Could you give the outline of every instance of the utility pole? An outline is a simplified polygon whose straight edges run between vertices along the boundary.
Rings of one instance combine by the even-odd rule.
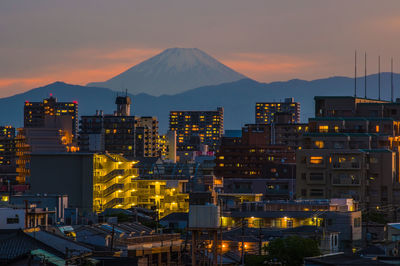
[[[114,240],[114,225],[113,223],[112,230],[111,241],[110,250],[112,251],[113,250]]]
[[[242,245],[241,256],[241,264],[242,266],[246,265],[244,263],[244,218],[242,218],[242,222],[241,227],[242,234],[241,238],[242,236],[242,240],[241,247]]]
[[[261,220],[259,220],[259,250],[258,254],[259,253],[258,255],[261,255],[262,244],[262,240],[261,227]]]

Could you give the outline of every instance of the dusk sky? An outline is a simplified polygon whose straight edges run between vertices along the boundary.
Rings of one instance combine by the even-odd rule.
[[[390,56],[394,56],[396,73],[400,68],[400,0],[338,0],[332,1],[310,0],[249,1],[237,0],[142,0],[0,0],[0,97],[8,96],[59,80],[77,85],[106,80],[169,47],[196,47],[208,53],[235,70],[259,81],[266,82],[286,80],[297,78],[308,80],[338,75],[352,76],[354,49],[358,49],[360,53],[368,52],[368,73],[377,72],[377,56],[382,55],[382,71],[389,71]],[[360,69],[364,59],[360,55]]]

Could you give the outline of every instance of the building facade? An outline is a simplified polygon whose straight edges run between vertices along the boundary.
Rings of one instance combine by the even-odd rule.
[[[114,114],[104,115],[102,111],[96,111],[96,114],[92,116],[82,116],[80,122],[79,146],[82,152],[102,152],[119,153],[130,159],[146,157],[155,157],[159,156],[158,133],[158,121],[156,117],[138,117],[130,115],[130,105],[131,101],[129,96],[120,96],[116,98],[117,110]]]
[[[295,102],[293,98],[285,98],[284,102],[257,102],[255,108],[255,124],[269,124],[277,122],[277,114],[286,114],[290,123],[300,123],[300,102]]]
[[[171,111],[169,118],[169,131],[176,131],[177,143],[177,151],[196,151],[200,149],[200,144],[208,145],[210,151],[216,151],[220,143],[221,136],[223,135],[223,131],[224,111],[222,107],[218,107],[216,111]]]
[[[351,97],[315,97],[316,105],[316,117],[309,120],[309,132],[303,135],[301,147],[296,151],[296,190],[297,198],[317,198],[350,197],[359,201],[366,208],[386,208],[400,203],[400,158],[399,154],[400,122],[396,109],[400,111],[400,103],[396,103]]]
[[[67,117],[70,123],[71,133],[73,138],[77,138],[78,128],[78,105],[77,101],[69,102],[58,102],[56,98],[50,95],[50,97],[42,101],[44,102],[32,102],[26,101],[24,107],[24,128],[42,128],[46,127],[46,120],[51,120],[52,117],[58,117],[63,116]]]
[[[36,193],[51,193],[68,195],[70,207],[79,209],[82,215],[94,212],[101,212],[108,208],[121,208],[128,209],[135,206],[156,210],[161,217],[172,212],[184,212],[188,210],[188,196],[186,189],[187,180],[165,179],[148,179],[140,178],[137,166],[137,161],[128,160],[118,154],[101,153],[70,153],[48,154],[43,153],[39,154],[32,154],[31,179],[31,192]]]
[[[6,182],[16,183],[16,175],[17,177],[16,168],[16,146],[15,139],[16,135],[15,128],[8,126],[0,126],[0,179],[2,182]]]

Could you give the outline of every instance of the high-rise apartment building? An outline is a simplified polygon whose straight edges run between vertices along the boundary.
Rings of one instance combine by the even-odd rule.
[[[285,114],[288,118],[289,123],[300,123],[300,102],[295,102],[293,98],[285,98],[284,102],[257,102],[255,108],[255,120],[256,124],[269,124],[277,122],[277,114]]]
[[[0,126],[0,180],[4,181],[7,180],[11,181],[12,183],[15,182],[17,174],[16,173],[16,155],[15,132],[15,128],[8,126]]]
[[[82,116],[80,122],[79,145],[82,152],[106,152],[122,154],[129,159],[140,157],[156,157],[159,155],[158,148],[158,121],[156,117],[138,117],[130,115],[130,107],[131,101],[129,96],[118,96],[116,100],[117,107],[117,111],[113,114],[104,115],[102,111],[96,111],[96,114],[92,116]]]
[[[167,160],[171,162],[176,163],[176,132],[174,131],[169,131],[164,135],[160,135],[159,138],[159,147],[161,155],[162,160]]]
[[[400,103],[395,103],[383,101],[351,97],[338,97],[315,97],[316,103],[316,117],[309,119],[309,132],[303,135],[302,143],[296,154],[296,192],[298,198],[323,198],[350,197],[359,201],[364,208],[378,208],[386,206],[392,206],[400,203],[400,157],[399,153],[400,133]]]
[[[160,155],[159,148],[159,131],[158,122],[159,124],[157,117],[148,117],[142,116],[144,117],[136,117],[136,125],[135,123],[136,128],[142,128],[144,143],[143,141],[144,149],[144,157],[156,157]]]
[[[65,116],[70,120],[71,127],[71,132],[73,139],[77,138],[78,128],[78,104],[76,101],[70,102],[58,102],[56,98],[50,95],[50,97],[42,101],[44,102],[32,102],[26,101],[24,107],[24,128],[41,128],[46,127],[46,123],[50,123],[52,120],[55,121],[54,118]]]
[[[218,107],[216,111],[171,111],[169,118],[169,131],[176,131],[177,143],[177,151],[195,151],[200,150],[200,144],[208,145],[210,151],[216,151],[217,147],[219,146],[221,137],[223,134],[223,127],[224,111],[222,107]]]

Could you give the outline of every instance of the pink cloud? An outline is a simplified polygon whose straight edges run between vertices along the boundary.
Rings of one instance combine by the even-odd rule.
[[[277,54],[267,54],[245,53],[240,53],[232,56],[231,59],[223,60],[224,63],[235,70],[255,79],[262,81],[270,80],[274,76],[276,81],[280,77],[288,77],[291,75],[303,72],[305,68],[309,68],[318,64],[316,61],[293,56]]]

